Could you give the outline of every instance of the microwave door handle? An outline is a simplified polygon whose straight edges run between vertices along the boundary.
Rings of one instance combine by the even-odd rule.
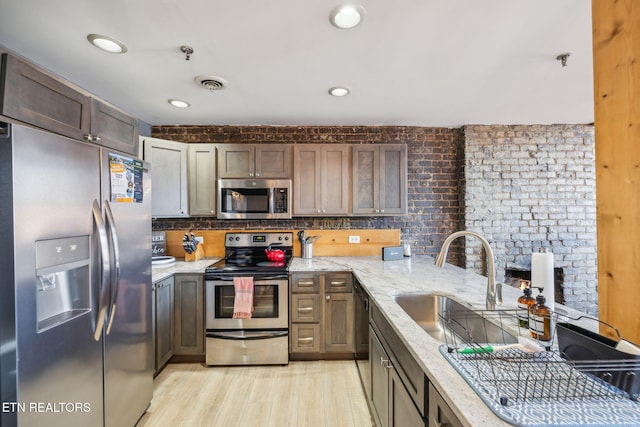
[[[276,205],[275,197],[276,189],[272,187],[268,189],[268,195],[269,199],[268,208],[269,213],[271,214],[275,213],[275,203]]]

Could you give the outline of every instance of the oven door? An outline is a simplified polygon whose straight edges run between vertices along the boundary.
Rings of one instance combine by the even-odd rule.
[[[206,330],[235,330],[258,329],[288,329],[288,275],[277,275],[275,276],[254,276],[254,309],[251,319],[233,319],[235,294],[233,282],[233,276],[220,276],[205,281],[206,317]]]

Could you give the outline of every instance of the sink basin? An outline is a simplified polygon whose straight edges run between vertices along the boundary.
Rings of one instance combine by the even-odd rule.
[[[509,333],[486,317],[481,316],[479,312],[445,295],[434,293],[408,293],[395,295],[394,299],[409,316],[430,335],[441,342],[446,342],[445,327],[448,334],[453,333],[464,342],[474,341],[478,343],[498,343],[502,344],[517,343],[516,337]]]

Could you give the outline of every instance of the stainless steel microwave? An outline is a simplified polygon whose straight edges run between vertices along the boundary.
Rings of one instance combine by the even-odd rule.
[[[292,184],[291,180],[251,179],[218,179],[217,218],[222,219],[286,219],[291,218],[291,192]]]

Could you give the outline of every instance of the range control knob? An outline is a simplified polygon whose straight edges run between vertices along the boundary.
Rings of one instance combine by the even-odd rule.
[[[235,238],[236,241],[239,241],[240,239],[239,235],[238,237],[237,235]]]

